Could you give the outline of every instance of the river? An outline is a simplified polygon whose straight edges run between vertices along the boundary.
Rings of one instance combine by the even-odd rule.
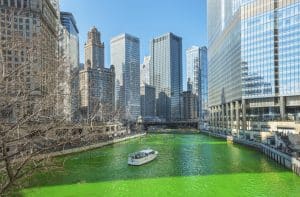
[[[69,155],[59,159],[65,159],[64,170],[54,170],[50,172],[35,175],[30,181],[30,187],[21,191],[26,196],[56,196],[161,196],[252,196],[279,196],[300,196],[300,178],[287,169],[274,162],[255,150],[204,135],[198,134],[152,134],[144,137],[123,142],[98,149],[76,154]],[[157,159],[143,166],[135,167],[127,165],[127,155],[131,153],[146,148],[152,148],[159,152]]]

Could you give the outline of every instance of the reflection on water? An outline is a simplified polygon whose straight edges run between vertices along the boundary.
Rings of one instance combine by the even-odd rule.
[[[204,192],[204,194],[209,195],[211,190],[222,191],[226,194],[230,194],[240,190],[242,196],[247,195],[266,195],[269,190],[273,191],[272,195],[285,195],[300,194],[300,178],[294,175],[289,171],[254,150],[237,145],[229,144],[224,141],[199,134],[189,135],[162,134],[160,135],[149,135],[145,137],[121,143],[95,150],[72,155],[66,157],[65,168],[64,172],[53,172],[45,174],[39,174],[32,179],[30,184],[34,187],[44,187],[26,191],[32,194],[40,195],[43,190],[51,192],[57,191],[60,187],[47,187],[50,186],[60,186],[73,188],[71,184],[84,183],[82,188],[96,184],[98,189],[92,189],[95,195],[100,189],[108,191],[107,196],[116,195],[133,195],[132,190],[139,185],[148,184],[150,194],[155,190],[159,196],[159,188],[163,186],[165,192],[171,192],[179,194],[182,190],[194,195],[200,191]],[[142,166],[136,167],[127,165],[127,156],[128,154],[145,148],[151,148],[159,152],[158,158],[152,162]],[[146,192],[144,188],[139,187],[141,192]],[[63,192],[58,194],[63,196]],[[68,191],[65,187],[64,191]]]

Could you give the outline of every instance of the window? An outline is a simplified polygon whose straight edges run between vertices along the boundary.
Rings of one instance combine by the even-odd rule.
[[[17,0],[17,7],[20,8],[21,8],[21,0]]]

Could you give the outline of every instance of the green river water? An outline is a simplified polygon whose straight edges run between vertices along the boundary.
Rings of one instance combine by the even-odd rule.
[[[300,178],[255,150],[203,135],[197,134],[190,135],[158,134],[135,139],[94,150],[71,155],[64,157],[65,161],[64,170],[56,171],[49,173],[39,174],[33,177],[30,183],[31,187],[22,191],[23,196],[55,197],[60,196],[160,196],[252,196],[268,196],[273,197],[300,196]],[[151,148],[159,151],[159,156],[153,162],[137,167],[127,166],[127,155],[145,148]]]

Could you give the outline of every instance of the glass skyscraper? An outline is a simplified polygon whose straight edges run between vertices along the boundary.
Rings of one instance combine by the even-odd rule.
[[[204,120],[207,124],[208,118],[208,92],[207,69],[207,49],[206,47],[202,47],[192,46],[191,48],[187,49],[186,54],[187,73],[188,85],[188,90],[192,92],[193,94],[197,95],[197,116],[198,118],[199,116],[202,127],[204,126]]]
[[[198,97],[201,93],[201,83],[200,79],[201,75],[200,68],[200,47],[194,46],[190,47],[192,48],[187,49],[186,54],[186,60],[187,74],[187,78],[189,81],[191,85],[192,93],[197,95]]]
[[[267,120],[274,119],[289,119],[296,115],[300,112],[299,105],[294,106],[291,102],[294,103],[294,100],[299,100],[299,98],[294,96],[300,95],[300,39],[300,1],[288,1],[278,0],[276,1],[268,1],[264,2],[258,1],[251,1],[245,2],[242,6],[242,66],[243,98],[246,99],[249,107],[247,115],[247,119],[263,119]]]
[[[110,46],[111,54],[111,64],[115,66],[115,99],[116,109],[120,111],[121,119],[131,120],[133,121],[137,119],[140,115],[140,52],[140,42],[138,38],[128,34],[122,34],[111,39]]]
[[[208,57],[209,65],[208,69],[209,89],[209,104],[211,112],[210,120],[211,128],[226,132],[245,131],[278,131],[285,127],[291,130],[296,130],[295,121],[299,119],[300,107],[300,20],[300,0],[269,0],[265,1],[259,0],[222,0],[221,3],[217,0],[210,0],[208,3],[208,24],[209,44]],[[280,127],[274,124],[279,121],[286,121]]]
[[[240,115],[242,94],[241,75],[241,40],[240,31],[241,27],[240,12],[240,2],[232,0],[210,0],[207,2],[208,22],[208,100],[210,111],[210,129],[214,131],[222,131],[227,132],[227,129],[234,132],[239,130],[240,126]],[[228,112],[230,108],[230,114]]]
[[[180,108],[181,110],[180,95],[182,92],[182,38],[177,36],[172,33],[168,33],[152,40],[151,43],[151,55],[150,78],[150,84],[155,87],[156,91],[156,115],[162,119],[169,120],[180,120],[181,116]]]
[[[200,79],[201,83],[200,98],[200,106],[199,110],[200,124],[200,128],[203,129],[208,129],[209,114],[208,103],[208,70],[207,65],[208,67],[207,58],[207,47],[201,47],[200,50]]]

